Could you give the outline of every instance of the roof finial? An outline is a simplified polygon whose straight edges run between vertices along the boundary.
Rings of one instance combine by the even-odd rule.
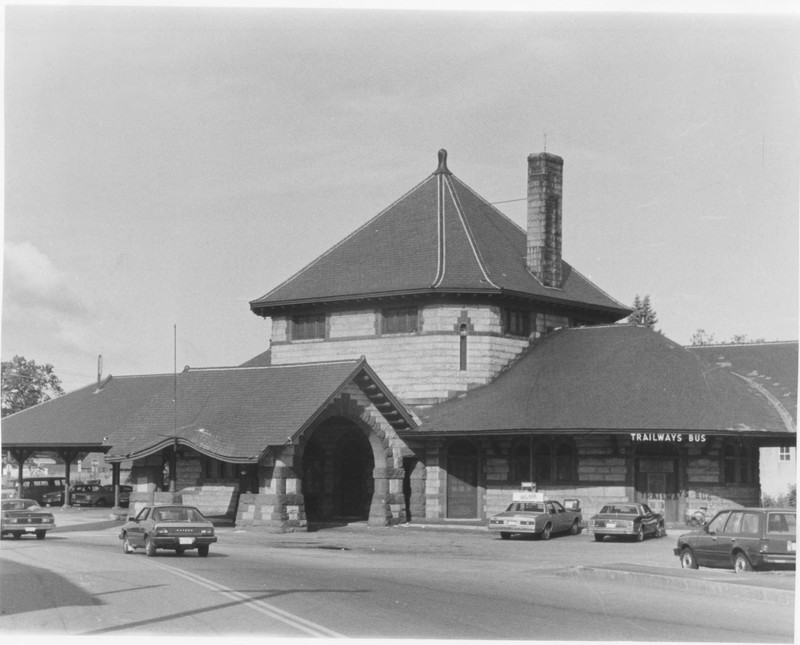
[[[447,151],[444,149],[440,149],[438,152],[438,156],[439,164],[437,169],[434,174],[445,174],[450,175],[452,174],[447,167]]]

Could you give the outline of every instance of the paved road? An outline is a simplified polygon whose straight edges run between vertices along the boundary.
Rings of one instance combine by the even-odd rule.
[[[501,541],[486,533],[406,529],[366,529],[362,527],[302,534],[264,535],[223,529],[208,558],[164,553],[155,558],[122,554],[116,529],[54,533],[45,540],[4,540],[0,549],[0,631],[40,631],[63,634],[236,634],[298,637],[463,638],[475,639],[782,642],[793,641],[792,605],[749,599],[733,591],[730,582],[743,579],[728,572],[682,572],[671,552],[674,539],[649,540],[641,544],[611,542],[595,543],[585,534],[546,541],[522,540]],[[702,575],[721,584],[716,591],[659,584],[660,576],[625,575],[624,566]],[[616,580],[597,574],[599,564],[621,575]],[[748,580],[778,580],[757,573]],[[578,565],[597,565],[589,571]],[[780,579],[793,583],[793,576]]]

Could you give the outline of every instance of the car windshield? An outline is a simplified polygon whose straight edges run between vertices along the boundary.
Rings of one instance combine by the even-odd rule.
[[[608,505],[603,507],[600,513],[603,514],[614,514],[633,515],[637,515],[638,511],[636,506],[622,505]]]
[[[545,511],[543,503],[515,502],[507,507],[507,511],[514,512],[523,512],[544,513]]]
[[[155,522],[196,522],[207,521],[201,513],[196,509],[187,507],[181,508],[169,507],[171,508],[164,508],[154,509],[152,517]]]
[[[39,509],[38,503],[34,500],[22,499],[9,499],[5,500],[2,500],[2,511],[14,510]]]

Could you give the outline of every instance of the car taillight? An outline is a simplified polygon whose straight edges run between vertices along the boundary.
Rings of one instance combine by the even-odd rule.
[[[214,533],[214,529],[212,528],[204,528],[202,529],[201,530],[201,535],[213,535]]]

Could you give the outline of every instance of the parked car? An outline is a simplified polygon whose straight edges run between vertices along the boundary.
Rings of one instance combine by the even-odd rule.
[[[31,499],[41,504],[44,495],[50,492],[56,492],[64,489],[65,483],[64,477],[38,476],[40,477],[30,477],[22,479],[22,492],[18,490],[18,480],[9,480],[6,487],[16,489],[15,498]]]
[[[681,535],[673,552],[680,558],[682,568],[696,569],[700,566],[730,568],[737,572],[771,568],[796,568],[796,510],[792,508],[742,508],[721,511],[700,529]]]
[[[1,500],[2,517],[0,531],[1,537],[10,534],[16,539],[21,538],[23,534],[33,534],[38,539],[45,539],[46,531],[55,527],[53,514],[41,508],[35,500],[16,498],[10,498]]]
[[[535,535],[547,541],[553,533],[566,532],[575,535],[581,532],[582,515],[577,500],[572,500],[573,504],[568,504],[573,508],[565,508],[560,502],[553,500],[546,500],[541,493],[515,493],[512,502],[504,512],[497,514],[490,518],[488,527],[490,531],[499,532],[501,539],[509,539],[512,534],[526,534]]]
[[[42,496],[41,504],[45,506],[62,506],[64,502],[64,492],[63,489],[47,493]],[[81,491],[85,488],[85,484],[73,484],[70,488],[69,496],[71,505],[73,502],[73,494],[76,492]]]
[[[133,490],[133,487],[129,485],[120,485],[119,496],[119,505],[122,507],[128,507],[130,500],[130,496]],[[112,502],[113,500],[113,486],[112,488]]]
[[[72,504],[78,506],[109,506],[114,504],[114,492],[113,487],[109,485],[89,484],[85,484],[81,489],[70,494]]]
[[[155,556],[157,549],[173,550],[180,556],[184,551],[196,549],[200,557],[206,557],[209,552],[209,545],[217,541],[213,524],[195,507],[171,505],[173,506],[145,506],[137,515],[122,526],[119,537],[122,541],[123,552],[129,554],[138,548],[144,548],[147,556]]]
[[[608,535],[628,536],[641,543],[647,534],[658,538],[666,536],[665,520],[662,514],[653,512],[647,505],[638,503],[619,502],[603,506],[598,514],[591,517],[588,523],[588,531],[593,532],[595,541],[601,541]]]

